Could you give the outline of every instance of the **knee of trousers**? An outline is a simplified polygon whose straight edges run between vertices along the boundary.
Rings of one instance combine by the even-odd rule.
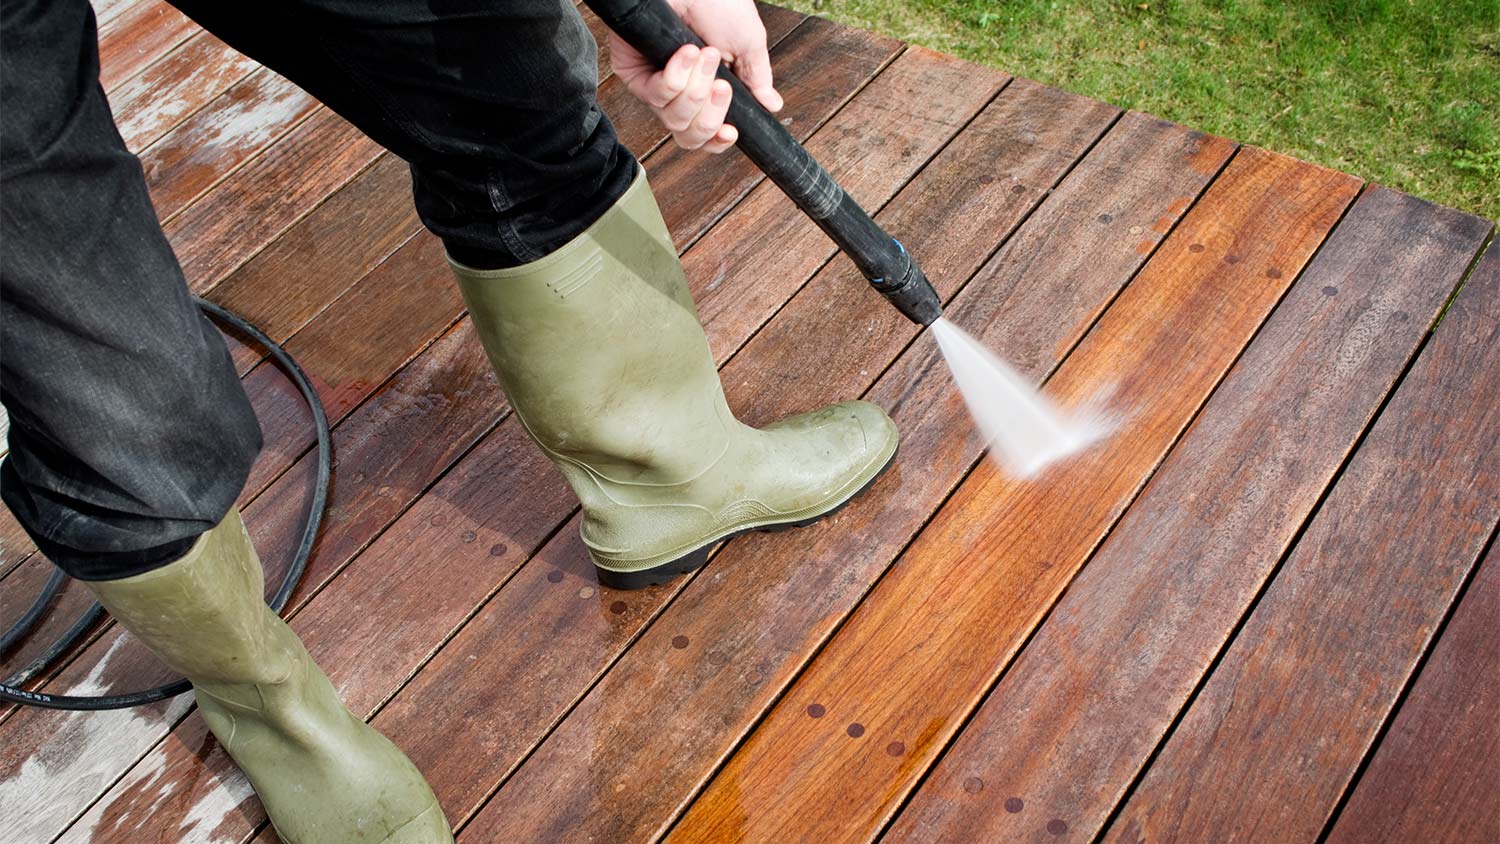
[[[11,422],[11,451],[0,474],[0,494],[44,554],[74,577],[91,581],[127,577],[170,563],[185,553],[200,534],[217,524],[237,500],[263,442],[259,422],[220,341],[219,349],[181,355],[149,382],[106,391],[91,383],[54,402],[32,402]]]

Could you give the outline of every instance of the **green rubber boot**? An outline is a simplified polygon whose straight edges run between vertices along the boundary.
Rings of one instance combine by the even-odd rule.
[[[476,329],[518,417],[541,448],[561,470],[583,505],[582,535],[604,585],[628,590],[658,583],[702,565],[715,543],[742,532],[807,524],[834,511],[868,486],[893,459],[898,439],[894,424],[878,406],[862,401],[845,402],[756,429],[740,424],[730,412],[673,244],[642,172],[622,198],[585,232],[550,255],[521,267],[479,271],[451,261]]]
[[[212,732],[250,780],[281,840],[287,844],[450,844],[454,840],[436,798],[418,770],[392,743],[345,708],[331,685],[291,629],[262,601],[263,572],[237,510],[231,510],[220,524],[203,535],[184,558],[159,569],[125,579],[85,584],[117,620],[168,665],[192,681],[198,706]]]

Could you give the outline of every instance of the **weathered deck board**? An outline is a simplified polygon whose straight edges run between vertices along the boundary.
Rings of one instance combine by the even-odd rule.
[[[257,70],[224,91],[219,97],[176,126],[139,155],[153,204],[161,221],[170,220],[224,178],[321,108],[315,99],[284,78],[266,69]]]
[[[137,0],[121,10],[98,28],[100,68],[100,83],[106,92],[111,91],[152,64],[199,30],[196,24],[163,0]]]
[[[116,124],[128,148],[140,152],[257,69],[259,65],[206,32],[199,32],[147,69],[110,92],[108,97]]]
[[[977,441],[948,435],[965,413],[939,380],[940,363],[926,346],[909,351],[875,386],[871,397],[891,409],[906,438],[893,471],[825,527],[731,543],[624,656],[506,785],[465,834],[468,841],[505,838],[645,840],[669,823],[837,621],[979,455]],[[1148,221],[1167,211],[1163,188],[1197,191],[1208,179],[1182,167],[1199,152],[1200,143],[1179,136],[1157,159],[1096,153],[1015,236],[1041,247],[1033,287],[980,283],[994,277],[994,261],[959,296],[958,310],[999,317],[998,303],[1007,300],[1015,307],[994,322],[991,341],[1053,307],[1055,294],[1076,284],[1098,297],[1079,296],[1072,311],[1046,323],[1056,332],[1030,356],[1040,361],[1055,344],[1067,348],[1144,259],[1130,246],[1115,249],[1111,232],[1093,226],[1100,211],[1132,209]],[[877,360],[867,369],[799,368],[801,383],[763,392],[767,415],[803,409],[823,391],[856,392],[881,370]],[[1145,165],[1146,176],[1115,205],[1097,187],[1115,183],[1133,165]],[[753,388],[732,363],[723,378],[733,401]],[[1073,251],[1050,239],[1058,228],[1096,249]],[[850,557],[846,537],[859,534],[865,554]],[[1229,151],[1203,151],[1212,171]],[[831,322],[859,337],[860,322]],[[653,739],[664,732],[675,737],[669,745]],[[997,179],[995,189],[1014,189]]]
[[[1500,519],[1500,404],[1475,397],[1500,395],[1500,278],[1493,275],[1466,284],[1275,578],[1105,834],[1108,841],[1310,841],[1318,837],[1458,591]]]
[[[1028,482],[1009,481],[989,463],[980,464],[722,770],[668,839],[673,841],[768,840],[866,841],[875,836],[1070,579],[1128,506],[1357,191],[1358,180],[1252,148],[1241,151],[1049,383],[1047,391],[1065,405],[1082,406],[1110,393],[1109,410],[1119,420],[1107,444]],[[1266,267],[1281,268],[1281,277],[1267,278]]]
[[[1500,781],[1500,653],[1500,640],[1494,628],[1500,616],[1500,551],[1493,544],[1474,579],[1390,728],[1327,839],[1330,844],[1419,841],[1429,844],[1462,844],[1500,840],[1500,804],[1494,797],[1494,784]]]
[[[1128,788],[1291,543],[1456,286],[1486,234],[1478,220],[1375,187],[1356,202],[1134,506],[1085,568],[884,838],[892,842],[1057,840],[1047,826],[1061,824],[1080,840],[1091,840]]]
[[[92,0],[90,5],[94,8],[97,22],[101,26],[110,21],[139,1],[140,0]]]
[[[323,561],[329,558],[323,553],[328,549],[331,537],[346,536],[362,536],[358,533],[344,534],[340,529],[340,512],[339,491],[336,485],[333,507],[329,514],[328,527],[323,540],[320,544],[319,555],[314,558],[313,564],[304,581],[304,588],[299,590],[299,594],[322,582],[336,570],[331,571],[321,568]],[[298,478],[293,486],[278,497],[274,496],[272,500],[292,501],[285,506],[278,506],[279,510],[285,511],[288,517],[282,525],[282,530],[292,530],[301,518],[300,505],[290,493],[304,484],[305,480]],[[883,62],[883,57],[894,51],[896,43],[887,41],[869,42],[873,56],[859,59],[866,69],[865,75],[876,72]],[[369,456],[369,466],[371,474],[392,471],[404,464],[399,455],[386,450]],[[679,201],[689,206],[699,202],[710,206],[734,201],[732,197],[722,197],[710,194],[693,194],[682,197]],[[466,397],[470,399],[460,405],[465,416],[480,422],[481,418],[493,419],[493,415],[487,415],[485,411],[486,404],[482,402],[476,404],[476,398]],[[336,430],[336,442],[340,442],[339,454],[341,470],[354,470],[358,467],[349,466],[348,453],[339,438],[345,429],[341,427]],[[252,530],[257,533],[257,542],[263,547],[281,547],[280,537],[274,542],[269,543],[262,541],[264,537],[255,530],[256,507],[247,512],[247,518],[251,520]],[[470,341],[463,354],[475,360],[481,360],[477,347],[472,344],[472,338],[466,338]],[[409,500],[421,492],[427,482],[422,480],[417,488],[401,493],[402,500]],[[342,308],[337,312],[347,315],[339,318],[348,320],[357,327],[361,321],[360,317],[354,315],[346,308]],[[835,61],[824,69],[837,72],[838,68],[855,59],[851,54],[850,59]],[[850,78],[848,84],[851,90],[857,89],[864,78]],[[446,268],[440,261],[432,265],[440,268],[445,277],[445,282],[450,289],[451,283],[446,281]],[[419,426],[421,417],[417,416],[409,422],[404,423],[410,426]],[[309,364],[309,369],[314,371],[328,368],[315,364]],[[679,162],[671,167],[692,166],[693,162]],[[398,304],[408,299],[394,296],[390,301]],[[290,347],[307,332],[302,332],[294,338]],[[105,808],[95,811],[91,817],[96,816],[109,809]],[[423,436],[414,427],[410,436]],[[128,794],[131,790],[128,785],[118,790]],[[383,507],[387,502],[381,501],[370,502]],[[313,348],[322,348],[330,344],[315,344]],[[448,443],[436,443],[431,447],[442,447]],[[389,431],[379,431],[382,439]],[[492,388],[487,383],[481,387],[487,390]],[[274,571],[278,567],[272,563],[269,567]],[[367,542],[367,538],[360,538],[359,543]],[[428,266],[428,262],[419,262],[423,267]],[[345,559],[335,555],[334,560]],[[651,167],[651,162],[648,158],[647,167]],[[382,269],[390,266],[389,260]],[[357,544],[350,552],[359,549]],[[304,354],[304,364],[309,363]],[[357,528],[361,526],[356,524],[351,526]],[[485,420],[484,425],[492,424]],[[391,513],[389,517],[394,517],[395,513]],[[148,768],[153,772],[158,769]],[[362,332],[367,330],[360,326]],[[356,477],[363,475],[361,471]],[[345,341],[344,346],[350,345]],[[870,61],[872,57],[877,60]]]
[[[200,293],[212,287],[227,273],[264,248],[375,160],[380,150],[376,144],[326,108],[319,108],[298,126],[220,182],[209,193],[163,225],[193,290]]]

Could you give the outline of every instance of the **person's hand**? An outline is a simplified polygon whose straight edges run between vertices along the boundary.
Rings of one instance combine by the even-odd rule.
[[[773,87],[766,32],[752,0],[666,0],[688,26],[704,40],[706,48],[686,44],[675,53],[665,68],[659,70],[616,34],[610,33],[609,48],[613,70],[635,96],[650,106],[681,147],[719,153],[729,149],[739,137],[736,128],[723,122],[732,96],[729,83],[714,77],[721,61],[726,62],[766,108],[775,113],[783,106],[782,98]]]

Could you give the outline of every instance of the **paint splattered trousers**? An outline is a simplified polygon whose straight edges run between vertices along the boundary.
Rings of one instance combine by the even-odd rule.
[[[221,338],[192,304],[184,276],[152,208],[140,164],[120,138],[100,83],[95,17],[85,0],[5,0],[0,6],[0,398],[9,414],[9,452],[0,468],[0,496],[48,558],[77,578],[99,580],[131,576],[173,562],[233,506],[262,443],[259,427]],[[219,38],[302,87],[410,165],[418,214],[456,259],[475,267],[513,266],[544,256],[583,230],[625,192],[638,167],[595,104],[597,48],[570,0],[176,0],[177,7]]]

